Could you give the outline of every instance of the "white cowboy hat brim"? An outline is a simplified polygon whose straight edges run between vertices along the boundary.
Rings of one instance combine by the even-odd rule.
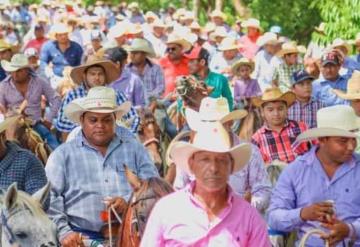
[[[80,98],[73,101],[67,106],[66,106],[64,111],[67,118],[71,120],[73,122],[79,124],[81,123],[80,119],[82,115],[86,112],[103,113],[115,113],[116,117],[116,120],[121,119],[122,116],[129,112],[129,111],[131,107],[131,102],[127,101],[116,107],[112,109],[100,109],[102,108],[97,109],[93,108],[94,109],[87,109],[82,107],[82,102],[87,99],[85,98]]]
[[[236,50],[241,48],[244,47],[240,44],[236,44],[236,45],[225,46],[221,46],[217,49],[220,51]]]
[[[203,116],[198,112],[190,108],[186,108],[185,113],[186,119],[189,126],[191,130],[197,131],[201,130],[204,123],[205,122],[219,121],[219,122],[223,123],[227,122],[231,120],[236,120],[241,119],[247,116],[248,112],[245,110],[236,110],[229,113],[225,115],[220,113],[216,116],[212,116],[211,119],[202,119]]]
[[[305,141],[308,141],[322,137],[334,137],[332,136],[340,137],[344,137],[355,138],[359,137],[360,131],[359,133],[359,129],[352,131],[344,130],[344,129],[325,127],[319,127],[321,128],[317,128],[309,129],[299,135],[296,140],[297,143]]]
[[[335,89],[333,89],[333,92],[339,97],[346,100],[355,100],[360,99],[360,92],[356,93],[345,92],[341,90]]]
[[[293,48],[289,49],[283,49],[281,50],[277,53],[275,54],[279,57],[282,57],[287,54],[298,53],[299,53],[299,52],[298,48]]]
[[[29,64],[20,66],[12,64],[11,62],[4,60],[2,60],[1,63],[1,65],[5,71],[10,72],[14,72],[21,69],[26,68],[31,68],[31,66]]]
[[[171,40],[166,43],[167,44],[177,44],[181,46],[182,46],[183,50],[183,51],[187,51],[190,50],[191,46],[192,46],[191,43],[190,43],[184,39],[180,39],[176,40]]]
[[[196,145],[186,142],[179,141],[181,142],[174,143],[170,151],[170,155],[176,166],[177,166],[181,169],[189,174],[192,174],[191,170],[190,170],[188,162],[190,157],[195,153],[201,151],[206,151],[220,153],[230,153],[234,161],[234,166],[233,173],[234,173],[242,169],[248,162],[250,158],[252,150],[251,149],[251,145],[247,143],[243,143],[236,146],[228,150],[205,150],[204,148],[195,146]]]
[[[103,67],[105,71],[106,79],[106,84],[109,84],[114,81],[118,79],[120,75],[119,71],[116,67],[115,64],[110,61],[102,60],[104,61],[95,61],[79,66],[76,67],[71,70],[70,76],[75,84],[76,84],[80,85],[83,81],[84,73],[86,69],[92,66],[97,65]]]

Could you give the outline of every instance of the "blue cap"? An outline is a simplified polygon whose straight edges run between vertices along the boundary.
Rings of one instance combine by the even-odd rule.
[[[278,34],[280,34],[282,30],[283,29],[279,26],[273,26],[270,28],[270,32]]]
[[[294,85],[308,79],[313,80],[317,79],[316,78],[308,73],[306,70],[302,69],[302,70],[297,71],[293,73],[291,82],[292,84],[293,85]]]

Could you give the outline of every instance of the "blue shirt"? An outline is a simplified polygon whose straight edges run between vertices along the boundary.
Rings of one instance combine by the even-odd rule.
[[[0,64],[0,81],[3,81],[7,76],[6,72],[2,67]]]
[[[152,177],[158,177],[158,173],[147,151],[144,147],[127,129],[120,127],[122,132],[115,136],[109,145],[105,156],[89,144],[80,131],[73,141],[60,145],[49,157],[45,170],[48,178],[52,185],[51,192],[51,201],[48,213],[57,226],[58,234],[60,239],[70,232],[74,227],[95,232],[99,232],[101,228],[105,223],[101,220],[100,213],[106,209],[103,200],[106,197],[122,197],[127,201],[130,197],[132,190],[125,175],[124,164],[140,178],[145,179]]]
[[[342,99],[336,95],[333,91],[333,89],[338,89],[346,92],[347,90],[348,77],[342,76],[339,75],[338,79],[335,81],[331,81],[324,79],[319,79],[314,82],[313,83],[313,95],[314,99],[321,101],[328,107],[331,106],[344,104],[347,105],[350,103],[346,100]]]
[[[64,111],[65,108],[69,103],[78,98],[81,98],[86,96],[88,92],[83,83],[81,85],[74,89],[68,92],[61,104],[57,117],[56,125],[55,126],[59,131],[64,132],[71,132],[77,125],[71,121],[65,116]],[[130,110],[123,118],[126,120],[133,120],[131,126],[131,130],[133,133],[137,133],[137,130],[140,123],[140,118],[135,110],[132,106]],[[116,99],[118,106],[127,101],[126,96],[120,91],[116,91]]]
[[[319,228],[327,232],[328,231],[321,227],[319,222],[311,221],[304,222],[300,217],[300,213],[301,209],[312,204],[329,200],[333,200],[334,202],[336,216],[340,220],[353,225],[356,233],[357,239],[355,246],[360,246],[360,156],[354,153],[351,160],[341,165],[336,171],[333,177],[329,179],[316,155],[317,145],[308,152],[287,166],[280,176],[271,196],[271,202],[268,211],[269,214],[268,223],[272,229],[280,231],[290,232],[297,229],[299,240],[304,233],[313,228]],[[311,237],[306,246],[313,247],[324,246],[323,241],[317,237]]]
[[[70,41],[70,45],[68,49],[64,53],[59,49],[57,41],[50,40],[45,43],[44,44],[41,50],[40,57],[40,67],[43,72],[46,66],[51,62],[53,65],[53,71],[56,76],[62,77],[63,70],[65,66],[80,66],[81,62],[83,51],[82,47],[76,42]]]

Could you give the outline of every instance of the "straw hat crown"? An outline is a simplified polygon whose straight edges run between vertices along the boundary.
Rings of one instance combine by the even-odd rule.
[[[235,39],[231,37],[227,37],[223,39],[218,48],[219,51],[223,51],[239,49],[241,46],[241,45],[237,43],[236,39]]]
[[[9,72],[13,72],[23,68],[27,68],[31,66],[30,65],[27,56],[23,54],[15,54],[11,59],[11,61],[2,60],[1,63],[1,65],[5,71]]]
[[[134,39],[131,44],[128,48],[127,50],[130,52],[136,51],[140,51],[145,53],[150,57],[155,57],[155,52],[152,47],[147,40],[143,39],[142,39],[136,38],[138,39]]]
[[[343,92],[345,91],[335,89],[334,92],[337,95],[341,98],[348,100],[351,100],[360,99],[360,71],[355,70],[352,75],[348,82],[347,87],[347,92]]]
[[[289,92],[282,93],[280,89],[278,87],[274,87],[274,88],[267,88],[261,97],[253,98],[252,103],[257,107],[263,106],[262,105],[267,102],[278,101],[284,101],[286,102],[288,107],[292,105],[295,102],[296,98],[295,94],[294,93],[289,91]]]

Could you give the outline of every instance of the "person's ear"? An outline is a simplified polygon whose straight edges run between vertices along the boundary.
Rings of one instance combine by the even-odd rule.
[[[205,59],[201,59],[200,62],[200,64],[203,68],[206,64],[206,63]]]
[[[194,159],[193,155],[188,159],[189,169],[191,173],[194,173]]]

